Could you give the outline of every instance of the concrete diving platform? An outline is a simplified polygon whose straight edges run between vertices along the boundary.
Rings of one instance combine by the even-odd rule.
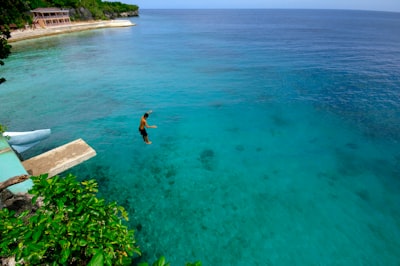
[[[17,156],[11,148],[7,141],[7,139],[0,134],[0,183],[4,182],[10,178],[15,176],[28,175]],[[9,187],[10,191],[14,193],[25,193],[31,188],[33,184],[32,180],[29,179],[21,183]]]
[[[96,155],[96,151],[92,148],[84,141],[81,139],[76,140],[29,159],[22,162],[22,164],[26,170],[30,175],[37,176],[43,174],[48,173],[48,177],[52,177],[89,159]]]

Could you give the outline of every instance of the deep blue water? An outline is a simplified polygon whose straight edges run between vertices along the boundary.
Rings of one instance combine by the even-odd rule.
[[[153,261],[156,256],[165,255],[172,265],[182,265],[186,262],[200,260],[206,265],[400,265],[400,135],[400,14],[382,12],[308,10],[142,10],[135,27],[97,30],[15,43],[12,54],[0,72],[8,81],[0,87],[1,120],[12,132],[51,127],[53,135],[23,156],[27,158],[80,137],[93,146],[99,155],[70,171],[82,178],[96,178],[100,185],[100,195],[125,207],[130,213],[130,226],[136,229],[136,236],[147,260]],[[148,130],[152,145],[145,145],[137,130],[141,114],[150,109],[154,110],[148,121],[159,128]]]

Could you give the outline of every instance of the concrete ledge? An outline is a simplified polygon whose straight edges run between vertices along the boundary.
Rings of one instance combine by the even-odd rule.
[[[26,170],[29,174],[35,176],[43,174],[48,173],[48,177],[52,177],[89,159],[95,156],[96,154],[95,150],[92,148],[85,142],[81,138],[39,155],[22,162],[22,164]]]

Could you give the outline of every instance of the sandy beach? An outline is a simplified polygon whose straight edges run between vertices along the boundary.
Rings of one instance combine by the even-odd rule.
[[[9,44],[10,43],[30,39],[38,38],[48,36],[73,32],[89,30],[102,28],[115,27],[123,27],[136,26],[131,21],[127,20],[107,20],[103,21],[79,22],[58,26],[53,26],[45,28],[29,29],[22,29],[11,32],[11,38],[8,39]]]

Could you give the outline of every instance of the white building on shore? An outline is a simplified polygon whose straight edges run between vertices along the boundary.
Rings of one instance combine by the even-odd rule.
[[[71,24],[71,22],[69,14],[69,10],[62,9],[58,8],[37,8],[33,10],[30,10],[34,17],[33,19],[33,23],[35,26],[39,26],[43,28],[52,26],[56,26],[68,24]]]

